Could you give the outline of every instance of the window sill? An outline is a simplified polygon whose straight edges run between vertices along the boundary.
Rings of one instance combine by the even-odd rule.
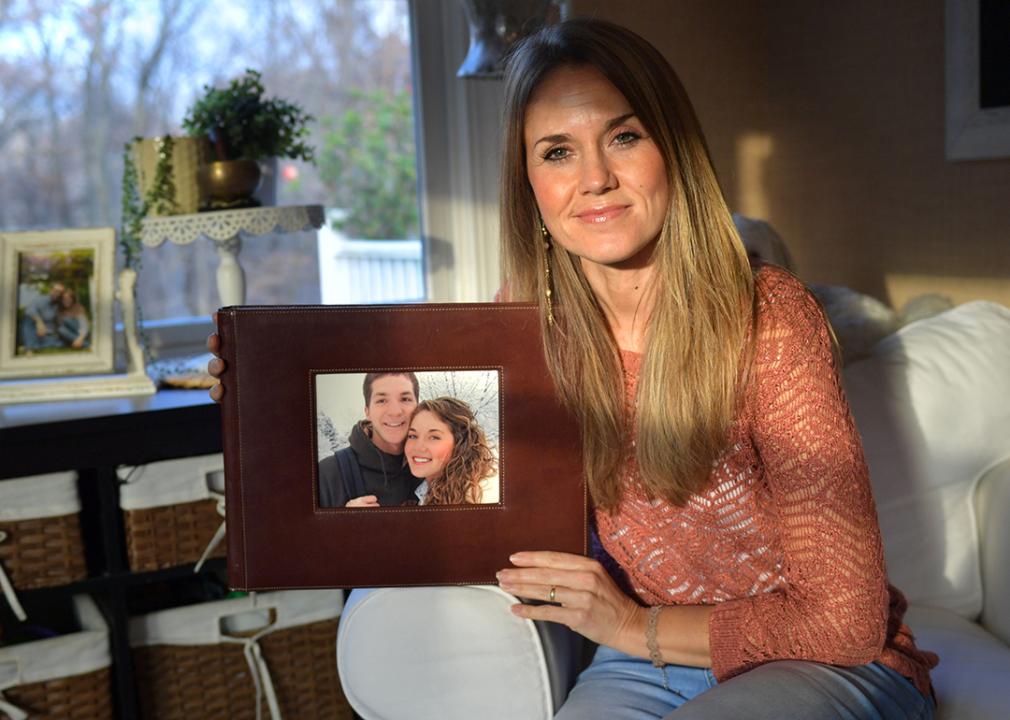
[[[208,336],[215,328],[210,316],[175,318],[167,320],[145,321],[143,325],[143,341],[152,360],[160,360],[198,355],[207,352],[206,341]],[[122,333],[122,325],[117,323],[117,334]]]

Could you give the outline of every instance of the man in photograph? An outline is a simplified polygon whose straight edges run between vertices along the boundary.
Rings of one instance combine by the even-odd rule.
[[[21,325],[21,341],[25,354],[29,355],[36,350],[61,346],[61,342],[56,332],[60,300],[65,289],[63,283],[55,282],[51,286],[48,294],[37,294],[27,300],[24,306],[24,313]]]
[[[386,373],[367,373],[363,385],[365,419],[354,425],[350,437],[350,445],[319,462],[319,495],[321,507],[372,507],[400,505],[415,498],[414,490],[421,480],[412,476],[403,454],[411,414],[418,403],[419,385],[415,373]]]

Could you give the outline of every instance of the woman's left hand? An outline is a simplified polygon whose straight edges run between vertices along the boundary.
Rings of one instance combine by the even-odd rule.
[[[546,605],[513,605],[511,611],[520,617],[561,623],[591,640],[600,644],[614,646],[620,644],[619,639],[639,624],[642,608],[620,590],[600,563],[592,559],[577,555],[557,552],[519,552],[509,558],[516,567],[501,570],[497,575],[501,589],[516,596],[555,603]]]

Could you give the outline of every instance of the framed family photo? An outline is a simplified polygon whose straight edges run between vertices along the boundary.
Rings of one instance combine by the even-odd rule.
[[[115,236],[112,228],[0,233],[0,286],[4,295],[0,317],[0,379],[31,378],[110,373],[113,369],[113,316],[115,285]]]
[[[501,494],[498,471],[501,409],[500,396],[501,374],[497,369],[481,370],[460,370],[315,373],[319,504],[323,507],[344,507],[355,498],[370,497],[372,489],[364,479],[369,469],[382,473],[385,465],[421,482],[406,481],[412,491],[400,504],[498,504]],[[402,445],[404,458],[397,468],[397,452]],[[384,482],[378,492],[387,491],[389,483]],[[378,494],[374,505],[382,507]],[[412,426],[411,418],[420,409]],[[427,478],[438,478],[430,484]]]
[[[587,546],[587,499],[577,425],[558,399],[545,362],[536,307],[518,304],[432,304],[392,306],[233,307],[219,311],[218,328],[226,367],[222,413],[228,519],[229,585],[243,589],[492,583],[512,553],[526,548],[586,554]]]

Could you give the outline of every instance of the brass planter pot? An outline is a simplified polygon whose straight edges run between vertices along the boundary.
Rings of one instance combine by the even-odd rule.
[[[206,205],[204,209],[225,209],[256,206],[260,203],[252,198],[261,181],[262,175],[258,162],[251,160],[214,161],[203,165],[198,170],[197,177],[202,195],[205,199]]]

